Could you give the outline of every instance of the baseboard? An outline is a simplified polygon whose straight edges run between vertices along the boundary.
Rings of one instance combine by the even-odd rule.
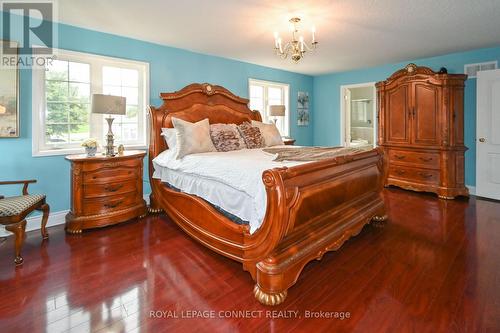
[[[61,211],[50,213],[49,218],[47,223],[47,227],[49,227],[64,224],[65,222],[65,217],[69,210]],[[36,216],[30,217],[27,218],[26,231],[40,230],[41,226],[41,222],[42,216],[41,214]],[[3,227],[0,231],[0,237],[8,236],[13,234],[6,231]]]
[[[50,213],[49,218],[47,223],[47,227],[49,227],[64,224],[65,222],[65,217],[69,210],[62,211]],[[40,230],[41,226],[41,221],[42,215],[38,215],[36,216],[30,217],[26,219],[27,223],[26,227],[26,231]],[[12,233],[5,231],[4,227],[2,226],[4,228],[0,228],[0,237],[8,236],[13,234]],[[148,206],[150,202],[149,198],[149,194],[145,194],[143,197]]]
[[[469,194],[471,195],[475,195],[476,193],[476,188],[477,187],[468,185],[466,186],[469,190]]]

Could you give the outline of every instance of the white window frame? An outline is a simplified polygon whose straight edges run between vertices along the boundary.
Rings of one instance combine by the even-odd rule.
[[[138,118],[139,126],[144,129],[140,134],[140,143],[131,145],[124,145],[129,149],[145,149],[148,147],[149,125],[147,121],[147,109],[150,99],[150,93],[149,86],[150,78],[149,63],[119,58],[98,55],[87,53],[58,49],[54,50],[58,60],[81,62],[90,64],[90,96],[97,93],[102,93],[103,88],[102,79],[102,66],[109,66],[139,70],[140,75],[139,84],[139,89],[143,91],[138,100],[139,109],[143,106],[144,108]],[[32,67],[32,157],[63,155],[85,152],[83,147],[76,147],[56,149],[49,149],[45,145],[45,135],[44,131],[45,127],[45,71],[44,67]],[[101,133],[103,128],[96,128],[97,133]],[[98,140],[104,140],[104,135]]]
[[[248,83],[248,95],[250,101],[251,93],[251,86],[254,85],[263,87],[264,110],[262,115],[263,121],[270,120],[267,115],[269,105],[268,98],[267,88],[271,87],[283,89],[283,98],[286,111],[284,119],[285,129],[284,128],[285,133],[280,133],[284,137],[290,137],[290,112],[291,114],[290,105],[290,85],[286,83],[277,82],[261,80],[259,79],[249,78]]]

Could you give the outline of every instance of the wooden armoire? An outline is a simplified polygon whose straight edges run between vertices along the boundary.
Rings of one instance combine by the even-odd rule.
[[[468,76],[460,74],[447,74],[445,70],[438,73],[428,68],[409,64],[403,69],[399,70],[386,80],[376,84],[378,101],[378,144],[384,149],[387,163],[386,186],[393,185],[406,189],[417,191],[434,192],[441,198],[452,199],[458,196],[468,196],[468,191],[464,183],[464,155],[467,148],[464,145],[464,82]]]

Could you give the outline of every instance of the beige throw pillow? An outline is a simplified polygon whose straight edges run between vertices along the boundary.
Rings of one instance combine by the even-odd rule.
[[[278,129],[276,127],[274,123],[272,124],[267,124],[257,121],[252,120],[251,125],[259,128],[263,137],[265,142],[265,146],[271,146],[282,145],[284,144]]]
[[[176,159],[179,159],[187,155],[195,153],[212,152],[216,151],[210,136],[210,129],[209,120],[205,119],[195,123],[188,122],[181,119],[172,117],[172,122],[174,127],[177,131],[177,148]]]

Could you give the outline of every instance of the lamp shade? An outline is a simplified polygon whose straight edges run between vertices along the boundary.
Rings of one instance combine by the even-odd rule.
[[[280,117],[286,116],[285,115],[285,106],[283,105],[273,105],[269,106],[269,116]]]
[[[126,115],[126,97],[108,95],[100,94],[93,94],[92,99],[92,113],[103,114]]]

